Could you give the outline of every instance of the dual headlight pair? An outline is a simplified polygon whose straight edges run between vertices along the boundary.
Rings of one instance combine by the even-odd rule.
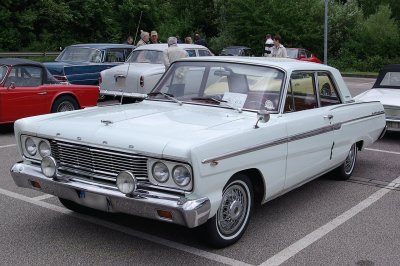
[[[192,175],[190,170],[188,166],[180,164],[175,164],[171,162],[167,162],[155,161],[151,167],[151,174],[157,183],[164,184],[168,186],[175,186],[175,184],[180,188],[191,189],[192,185]]]
[[[23,148],[23,152],[24,156],[29,158],[36,159],[40,160],[45,157],[51,155],[51,150],[50,143],[46,140],[39,138],[27,136],[23,135],[22,138]]]

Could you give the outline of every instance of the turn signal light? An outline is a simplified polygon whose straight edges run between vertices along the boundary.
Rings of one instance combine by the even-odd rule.
[[[39,188],[40,190],[41,186],[40,183],[36,181],[30,181],[31,185],[36,188]]]
[[[162,218],[163,218],[167,219],[172,220],[172,213],[169,211],[161,210],[157,210],[158,215]]]

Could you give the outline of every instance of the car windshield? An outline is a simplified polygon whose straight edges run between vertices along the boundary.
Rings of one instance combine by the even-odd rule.
[[[175,62],[168,70],[164,77],[153,90],[148,100],[164,100],[171,101],[170,96],[174,97],[176,101],[194,104],[208,104],[223,107],[231,107],[257,111],[260,110],[277,111],[279,106],[281,92],[283,86],[284,72],[275,68],[236,63],[220,62],[193,62],[187,61],[183,62]]]
[[[298,51],[297,49],[293,49],[287,48],[286,51],[287,49],[287,54],[289,58],[297,58],[298,56]]]
[[[0,82],[3,80],[5,75],[6,75],[8,67],[4,65],[2,66],[0,66]]]
[[[101,51],[97,49],[84,47],[76,47],[72,46],[70,47],[66,47],[61,54],[57,57],[55,61],[65,61],[84,62],[99,63],[102,61],[101,56]]]
[[[380,84],[380,86],[384,86],[397,87],[399,90],[400,88],[400,72],[387,72],[382,80]]]
[[[163,64],[163,53],[162,51],[150,50],[134,50],[129,57],[126,62],[133,63],[144,63],[159,64]]]

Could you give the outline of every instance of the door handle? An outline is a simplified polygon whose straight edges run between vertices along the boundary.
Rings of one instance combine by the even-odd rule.
[[[47,95],[47,92],[38,92],[40,93],[36,93],[39,95]]]
[[[324,116],[325,119],[329,119],[329,120],[333,118],[333,115],[331,114],[327,115]]]

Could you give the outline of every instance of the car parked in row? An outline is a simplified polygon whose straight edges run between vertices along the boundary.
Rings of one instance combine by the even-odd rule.
[[[16,140],[23,162],[15,163],[10,172],[17,186],[33,189],[56,196],[65,207],[75,211],[85,212],[89,208],[110,212],[120,212],[185,226],[191,228],[203,225],[205,239],[218,248],[231,245],[240,239],[249,224],[254,206],[265,203],[330,171],[334,171],[333,177],[344,181],[353,174],[358,152],[373,143],[385,132],[385,110],[380,102],[358,102],[353,99],[338,70],[322,64],[313,64],[284,58],[225,57],[200,57],[177,60],[171,65],[152,91],[143,101],[131,104],[92,108],[68,114],[55,114],[22,119],[15,123]],[[325,83],[329,83],[330,92],[322,91]]]
[[[321,61],[314,55],[308,50],[303,48],[286,48],[288,57],[291,58],[303,61],[318,63],[321,63]]]
[[[168,48],[168,44],[151,44],[141,46],[135,49],[124,64],[105,70],[100,73],[100,93],[102,97],[120,97],[141,98],[152,90],[165,71],[165,68],[163,58],[163,51]],[[178,46],[182,48],[188,53],[189,57],[211,56],[212,54],[209,49],[201,45],[189,44],[178,44]]]
[[[98,76],[101,71],[123,63],[128,57],[135,47],[136,46],[125,44],[93,43],[91,44],[78,44],[67,46],[59,55],[55,60],[55,62],[45,62],[44,64],[53,76],[58,80],[62,82],[67,82],[71,84],[75,84],[98,85]]]
[[[0,124],[7,123],[11,123],[18,119],[26,117],[50,113],[65,111],[69,111],[96,105],[99,97],[99,87],[90,85],[70,85],[62,84],[53,77],[41,63],[25,59],[10,58],[0,59]]]
[[[396,131],[400,132],[400,64],[391,64],[383,67],[380,71],[375,83],[371,89],[360,94],[354,97],[356,99],[362,101],[379,101],[383,104],[386,116],[387,131]]]

